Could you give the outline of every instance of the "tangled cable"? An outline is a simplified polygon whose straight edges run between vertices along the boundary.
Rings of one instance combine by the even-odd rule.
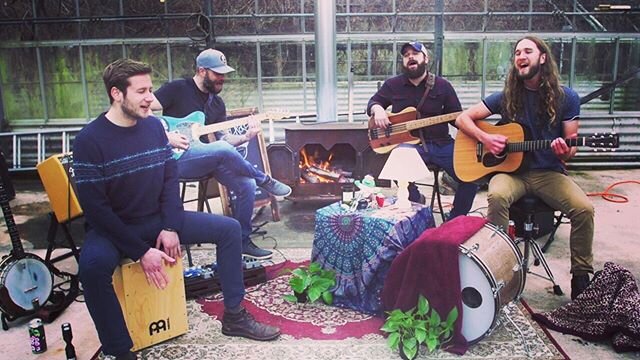
[[[621,181],[614,183],[606,188],[603,192],[591,193],[587,193],[588,196],[600,196],[604,199],[611,202],[618,203],[625,203],[629,201],[628,197],[620,194],[610,192],[614,187],[622,184],[631,183],[640,184],[640,181],[636,180],[627,180],[625,181]]]

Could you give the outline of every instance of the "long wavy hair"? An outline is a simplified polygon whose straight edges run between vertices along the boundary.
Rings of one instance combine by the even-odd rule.
[[[541,54],[546,54],[546,62],[540,65],[541,82],[537,92],[540,106],[537,107],[537,113],[538,123],[543,123],[543,121],[548,121],[548,126],[553,126],[557,121],[559,111],[564,98],[564,92],[560,84],[560,78],[558,68],[550,49],[548,45],[540,38],[533,36],[525,36],[515,43],[513,55],[517,46],[522,40],[529,40],[535,43]],[[509,122],[516,121],[518,115],[524,114],[524,108],[525,90],[524,81],[518,78],[518,72],[516,67],[514,58],[505,82],[504,96],[502,102],[502,106],[504,114]]]

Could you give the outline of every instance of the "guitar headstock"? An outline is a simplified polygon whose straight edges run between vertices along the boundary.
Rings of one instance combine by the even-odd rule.
[[[266,119],[271,120],[278,120],[290,117],[291,115],[290,111],[282,109],[277,109],[273,110],[270,110],[263,113]]]
[[[588,146],[592,148],[603,149],[611,149],[619,147],[619,135],[614,133],[596,133],[585,137],[584,140],[585,141],[584,146]]]

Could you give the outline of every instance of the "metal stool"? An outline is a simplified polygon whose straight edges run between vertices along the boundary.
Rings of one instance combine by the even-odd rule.
[[[536,228],[534,228],[534,235],[538,235],[538,237],[549,234],[544,244],[541,248],[542,252],[546,252],[554,240],[558,228],[562,223],[564,216],[563,212],[557,212],[541,200],[535,203],[533,210],[537,217],[536,222]],[[524,232],[523,224],[526,216],[522,209],[524,207],[523,200],[521,199],[514,204],[513,204],[509,215],[510,219],[515,220],[516,230],[516,235],[523,236]]]
[[[525,275],[525,284],[527,274],[530,273],[552,282],[554,294],[559,295],[563,295],[561,288],[555,281],[553,274],[545,258],[542,250],[536,241],[534,236],[535,218],[535,214],[539,212],[541,205],[551,209],[541,199],[534,195],[527,194],[513,204],[510,209],[522,212],[525,216],[523,226],[524,230],[523,237],[516,243],[524,242],[523,272]],[[532,272],[529,265],[530,248],[534,255],[536,265],[541,263],[547,276],[545,276]],[[553,233],[555,234],[555,229]]]
[[[178,179],[182,186],[181,189],[181,198],[184,204],[185,203],[193,201],[197,201],[197,211],[204,211],[205,204],[207,208],[207,212],[211,213],[211,209],[209,204],[207,200],[207,193],[208,181],[213,177],[208,175],[203,177],[197,178],[186,178]],[[187,183],[191,182],[198,182],[198,195],[196,199],[185,200],[186,191]]]

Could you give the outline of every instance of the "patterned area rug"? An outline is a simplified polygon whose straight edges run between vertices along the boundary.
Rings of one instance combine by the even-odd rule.
[[[197,360],[220,359],[257,359],[262,360],[271,358],[280,360],[319,359],[398,359],[399,355],[387,348],[386,341],[379,329],[382,320],[351,310],[316,304],[292,304],[282,299],[282,294],[289,292],[287,283],[289,276],[285,273],[263,284],[248,288],[245,304],[256,317],[281,327],[283,334],[278,340],[270,342],[260,342],[222,335],[219,314],[222,308],[219,294],[206,299],[188,301],[189,333],[138,352],[139,358],[164,360],[175,359]],[[490,335],[471,347],[463,357],[442,351],[432,354],[420,353],[418,358],[453,359],[566,359],[553,340],[531,319],[525,305],[512,303],[505,307],[510,319],[502,312],[499,319],[500,323]],[[286,259],[299,262],[310,259],[310,249],[282,249],[284,254],[274,257],[275,263],[281,263]],[[211,260],[211,251],[193,251],[196,264],[204,264]]]
[[[368,335],[377,334],[383,335],[379,330],[383,323],[383,319],[348,309],[324,306],[318,302],[313,304],[293,304],[287,301],[283,300],[283,296],[292,293],[288,282],[292,275],[286,270],[292,270],[303,264],[308,265],[308,261],[303,263],[295,263],[287,260],[286,262],[271,266],[267,268],[267,278],[271,280],[264,284],[247,289],[247,293],[243,305],[258,321],[279,327],[282,333],[297,339],[328,340],[341,340],[351,338],[361,338]],[[217,294],[209,298],[198,301],[202,306],[202,311],[217,319],[221,319],[224,311],[221,294]]]

